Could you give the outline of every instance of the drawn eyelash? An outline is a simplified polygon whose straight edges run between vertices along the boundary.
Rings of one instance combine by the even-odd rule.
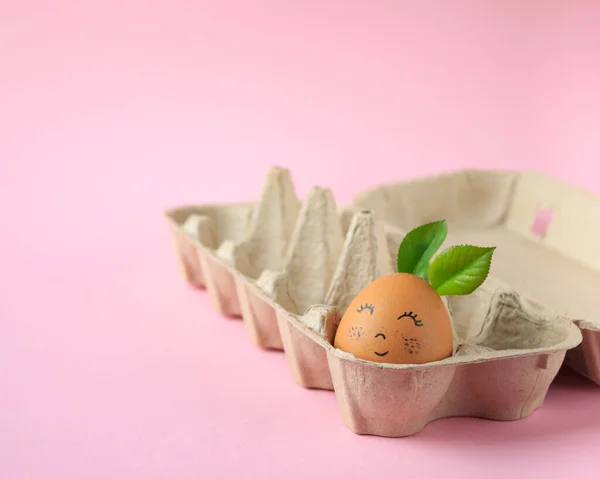
[[[371,315],[373,315],[374,310],[374,306],[370,304],[364,303],[366,304],[359,306],[361,307],[357,309],[357,312],[361,312],[364,310],[369,310]]]
[[[417,314],[416,314],[411,311],[410,312],[406,312],[397,318],[399,320],[405,317],[408,317],[412,319],[415,325],[415,326],[419,327],[423,326],[423,324],[421,320],[417,319]]]

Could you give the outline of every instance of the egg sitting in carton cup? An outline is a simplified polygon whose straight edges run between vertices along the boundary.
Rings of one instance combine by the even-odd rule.
[[[188,206],[172,209],[166,213],[186,282],[206,289],[215,308],[227,317],[241,316],[250,337],[259,348],[284,350],[293,380],[302,387],[333,390],[344,424],[355,433],[402,438],[419,432],[428,422],[447,417],[466,416],[500,420],[523,419],[543,404],[547,390],[563,362],[566,351],[581,343],[581,333],[572,321],[533,302],[496,278],[491,263],[496,248],[460,244],[437,253],[447,238],[446,220],[423,224],[408,233],[380,217],[381,208],[338,208],[329,189],[313,188],[302,202],[296,197],[288,170],[277,168],[270,170],[260,199],[254,203]]]
[[[484,247],[468,245],[457,245],[444,250],[431,261],[447,237],[447,225],[445,219],[421,225],[409,232],[400,244],[397,259],[397,272],[379,278],[365,287],[352,301],[342,317],[335,336],[334,347],[368,361],[396,364],[422,364],[445,359],[452,355],[454,341],[452,323],[447,307],[441,297],[447,295],[468,295],[480,286],[488,276],[495,247]]]

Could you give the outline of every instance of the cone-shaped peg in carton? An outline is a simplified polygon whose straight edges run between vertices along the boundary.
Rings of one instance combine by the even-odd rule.
[[[288,288],[285,288],[286,294],[277,298],[279,303],[288,311],[295,314],[304,314],[310,306],[323,303],[340,256],[344,240],[340,219],[332,193],[328,188],[313,187],[309,192],[299,214],[291,240],[285,263],[284,270],[288,278]]]
[[[329,290],[324,301],[326,307],[312,306],[305,315],[295,320],[286,321],[281,317],[283,313],[278,316],[281,333],[291,373],[296,382],[304,387],[311,388],[331,389],[333,385],[331,381],[326,352],[321,342],[332,343],[340,316],[339,311],[344,311],[348,304],[365,286],[379,277],[392,271],[391,258],[386,248],[386,243],[381,222],[376,222],[371,212],[361,212],[353,214]],[[316,343],[313,335],[320,339]],[[301,334],[300,328],[306,332]]]
[[[261,196],[254,208],[250,222],[248,235],[244,242],[245,264],[240,264],[239,269],[244,275],[256,280],[264,270],[281,271],[300,208],[300,202],[297,198],[289,170],[283,168],[275,167],[269,170]]]
[[[237,290],[244,321],[249,337],[260,347],[268,349],[283,349],[274,309],[262,296],[257,294],[256,288],[252,282],[272,273],[281,273],[286,253],[295,225],[300,207],[289,170],[276,167],[269,171],[261,197],[255,206],[250,223],[248,236],[238,250],[237,267],[242,274],[236,281]]]
[[[342,253],[324,304],[335,306],[340,310],[344,311],[357,294],[366,286],[380,277],[392,273],[393,266],[387,246],[382,223],[375,220],[373,213],[365,211],[354,214],[344,243]]]

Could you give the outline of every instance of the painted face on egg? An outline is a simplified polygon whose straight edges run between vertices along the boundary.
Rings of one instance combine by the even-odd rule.
[[[408,364],[420,364],[440,360],[451,356],[453,345],[452,329],[449,314],[441,298],[427,281],[409,273],[395,273],[383,277],[371,283],[358,294],[350,304],[342,318],[336,333],[334,344],[336,348],[351,353],[358,358],[381,363]]]

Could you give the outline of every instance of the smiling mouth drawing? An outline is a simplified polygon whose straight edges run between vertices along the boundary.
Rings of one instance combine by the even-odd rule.
[[[380,357],[382,357],[388,354],[390,352],[388,351],[387,351],[383,353],[374,352],[374,354],[375,354]]]

